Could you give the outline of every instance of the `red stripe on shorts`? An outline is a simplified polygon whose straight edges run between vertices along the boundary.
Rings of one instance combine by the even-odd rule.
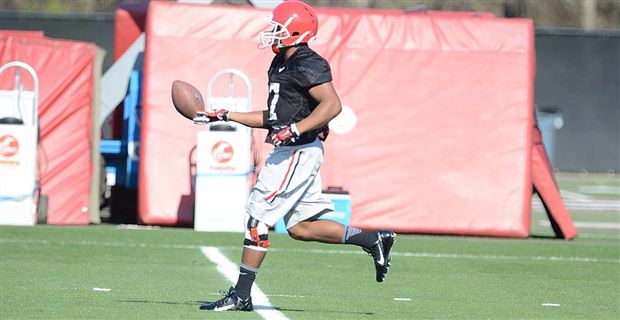
[[[291,160],[287,169],[285,176],[277,190],[276,190],[268,196],[263,199],[267,201],[268,201],[277,195],[281,190],[288,179],[290,177],[288,177],[294,162],[294,157],[298,150],[294,150],[292,156],[291,155]]]

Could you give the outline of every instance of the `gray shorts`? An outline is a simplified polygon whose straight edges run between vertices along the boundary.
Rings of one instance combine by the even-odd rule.
[[[284,218],[287,229],[324,211],[334,210],[334,206],[330,198],[322,193],[321,179],[319,174],[319,170],[323,159],[323,145],[318,139],[313,142],[305,145],[275,147],[266,160],[265,165],[260,172],[255,185],[250,195],[246,210],[249,215],[271,227],[281,218]]]

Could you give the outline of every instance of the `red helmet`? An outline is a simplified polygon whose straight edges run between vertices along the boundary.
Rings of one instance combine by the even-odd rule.
[[[260,32],[260,44],[262,48],[271,47],[276,51],[276,49],[282,48],[308,42],[314,39],[318,30],[318,18],[313,8],[301,1],[285,1],[275,7],[271,16],[267,18],[267,23],[273,26],[271,30]]]

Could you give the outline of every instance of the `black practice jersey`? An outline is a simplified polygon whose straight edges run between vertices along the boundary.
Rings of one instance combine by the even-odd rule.
[[[309,89],[320,84],[332,81],[331,71],[328,62],[306,45],[301,45],[292,56],[286,60],[283,53],[277,54],[273,60],[268,70],[269,88],[268,109],[264,114],[264,123],[269,133],[276,132],[284,127],[300,121],[310,115],[319,103],[309,95]],[[321,132],[326,135],[327,127],[319,130],[304,133],[294,144],[303,144],[313,142]],[[270,134],[267,134],[267,142],[271,142],[269,138]]]

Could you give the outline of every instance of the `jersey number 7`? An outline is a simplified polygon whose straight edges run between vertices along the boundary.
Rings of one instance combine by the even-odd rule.
[[[270,83],[269,86],[269,92],[274,94],[269,107],[269,119],[267,120],[273,121],[277,120],[277,115],[275,111],[276,105],[278,101],[279,97],[280,84],[278,83]]]

